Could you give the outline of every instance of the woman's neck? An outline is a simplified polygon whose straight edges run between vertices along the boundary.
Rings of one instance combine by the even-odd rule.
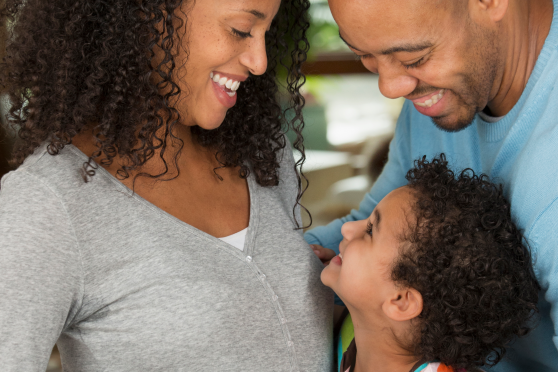
[[[395,324],[385,319],[372,319],[369,313],[364,314],[354,309],[349,309],[352,317],[354,327],[355,339],[357,350],[355,372],[409,372],[418,361],[416,357],[403,348],[397,340],[395,335],[402,334],[408,334],[409,324]]]
[[[220,165],[215,158],[215,151],[201,146],[193,137],[189,127],[183,125],[175,129],[175,138],[167,135],[167,147],[164,154],[165,160],[169,169],[165,178],[172,178],[176,172],[174,165],[174,158],[176,153],[180,147],[180,141],[182,141],[182,148],[179,155],[180,169],[185,169],[193,165],[199,165],[212,171]],[[95,140],[93,129],[89,128],[77,135],[72,139],[72,143],[88,156],[92,156],[94,152],[98,150]],[[143,172],[151,174],[157,174],[164,171],[165,165],[161,158],[161,150],[157,149],[154,153],[153,157],[142,167],[131,172],[131,180],[135,174]],[[117,153],[111,164],[103,166],[114,175],[125,162]],[[157,135],[160,138],[165,135],[162,129]],[[105,156],[101,155],[100,159],[95,160],[99,163]],[[150,181],[146,178],[145,183]]]

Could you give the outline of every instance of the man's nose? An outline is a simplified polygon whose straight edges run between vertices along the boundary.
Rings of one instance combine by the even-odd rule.
[[[247,45],[245,50],[241,53],[240,58],[240,63],[247,67],[250,73],[254,75],[261,75],[265,73],[267,68],[267,55],[265,41],[265,37],[259,38],[254,37],[254,39]]]
[[[408,74],[403,66],[395,66],[391,65],[378,65],[379,85],[380,92],[387,98],[393,99],[406,96],[414,91],[418,84],[418,79]]]

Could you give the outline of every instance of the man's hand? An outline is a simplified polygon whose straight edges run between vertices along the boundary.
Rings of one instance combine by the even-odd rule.
[[[336,256],[336,255],[335,251],[331,250],[332,249],[325,248],[319,245],[312,244],[310,245],[317,257],[321,260],[324,265],[325,266],[329,265],[331,259]]]

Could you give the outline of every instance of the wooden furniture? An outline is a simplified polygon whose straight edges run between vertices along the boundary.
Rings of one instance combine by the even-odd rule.
[[[320,75],[343,74],[366,73],[370,73],[356,57],[352,52],[333,52],[329,53],[320,53],[314,58],[303,65],[302,70],[306,75]]]

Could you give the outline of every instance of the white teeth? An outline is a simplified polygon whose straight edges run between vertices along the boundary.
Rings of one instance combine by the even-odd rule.
[[[228,89],[233,91],[231,94],[229,91],[229,95],[232,97],[238,89],[240,85],[240,82],[232,79],[228,79],[227,77],[222,77],[218,74],[214,74],[212,71],[210,74],[210,78],[216,83],[227,88]]]
[[[415,105],[422,107],[431,107],[439,101],[443,96],[445,92],[445,89],[442,89],[438,94],[434,95],[429,99],[424,102],[414,102]]]
[[[234,92],[225,92],[231,97],[232,97],[237,93],[233,91]]]

